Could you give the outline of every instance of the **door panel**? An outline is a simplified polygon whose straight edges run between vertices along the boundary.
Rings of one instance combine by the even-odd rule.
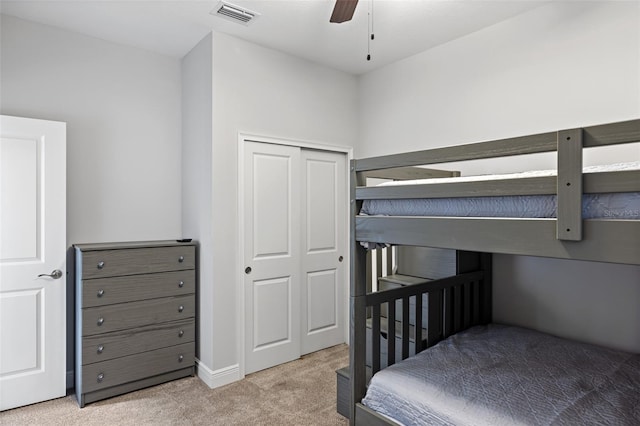
[[[296,359],[300,356],[300,200],[299,172],[300,148],[250,142],[246,142],[244,153],[244,194],[245,234],[244,239],[245,283],[245,372],[249,373]]]
[[[65,317],[66,295],[66,127],[64,123],[3,116],[0,119],[0,379],[0,409],[3,410],[63,396],[66,390],[66,328]],[[48,274],[55,270],[60,271],[58,278],[37,275]]]
[[[291,243],[290,239],[291,227],[290,212],[293,194],[291,192],[292,167],[294,167],[289,156],[259,153],[255,153],[253,157],[253,225],[253,259],[279,256],[291,256]]]
[[[40,240],[41,230],[37,220],[41,207],[38,195],[41,189],[39,176],[42,172],[38,154],[42,147],[37,139],[20,139],[3,137],[0,150],[0,168],[2,187],[2,203],[3,209],[0,215],[2,235],[0,250],[3,261],[18,260],[35,260],[40,258]]]
[[[307,317],[307,329],[308,333],[314,333],[337,327],[338,323],[336,304],[338,291],[337,286],[338,281],[336,275],[336,269],[332,269],[327,271],[320,271],[307,273],[307,299],[306,303],[309,310]]]
[[[292,338],[291,333],[291,320],[289,317],[290,310],[289,308],[291,296],[291,282],[290,277],[284,277],[270,280],[254,281],[254,302],[253,306],[254,328],[254,349],[260,349],[266,346],[290,342]]]
[[[318,153],[304,151],[303,155],[306,167],[306,214],[307,252],[336,251],[337,230],[336,223],[337,219],[336,210],[338,201],[336,191],[338,166],[334,160],[326,161],[308,157],[315,154],[317,157]]]
[[[302,311],[302,324],[304,325],[301,344],[302,355],[344,342],[344,301],[346,297],[346,279],[343,259],[346,255],[346,162],[344,154],[322,151],[302,150],[302,173],[303,199],[302,223],[303,235],[302,272],[305,277],[302,288],[302,299],[305,305]]]

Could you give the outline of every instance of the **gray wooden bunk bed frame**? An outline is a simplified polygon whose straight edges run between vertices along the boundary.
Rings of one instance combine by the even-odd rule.
[[[351,215],[350,354],[349,377],[350,405],[349,409],[350,425],[385,425],[396,424],[360,403],[365,394],[369,377],[379,370],[381,345],[378,338],[371,339],[372,363],[366,366],[366,338],[368,321],[373,337],[381,334],[381,310],[385,311],[389,325],[397,321],[401,324],[399,336],[392,326],[385,332],[388,365],[395,363],[396,339],[400,339],[402,359],[408,358],[411,339],[416,353],[453,334],[478,324],[491,322],[491,253],[501,253],[640,265],[640,220],[582,219],[581,200],[585,193],[640,192],[640,171],[635,170],[597,173],[582,173],[582,157],[584,148],[640,142],[640,119],[471,144],[355,160],[351,161]],[[557,194],[558,210],[557,219],[377,216],[359,215],[363,200],[524,195],[544,195]],[[417,166],[546,152],[557,151],[557,176],[478,182],[466,182],[419,185],[365,187],[367,177],[394,176],[394,172]],[[359,242],[457,249],[457,268],[455,276],[380,292],[371,292],[366,279],[368,273],[367,251]],[[421,318],[424,294],[428,303],[426,318]],[[414,327],[409,331],[410,324],[426,324],[426,336],[422,327]],[[414,318],[409,318],[410,304],[414,304]],[[396,304],[402,307],[396,318]]]

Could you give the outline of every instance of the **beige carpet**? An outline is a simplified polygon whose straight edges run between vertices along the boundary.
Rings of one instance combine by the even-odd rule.
[[[345,425],[349,422],[336,412],[336,381],[335,370],[348,364],[348,345],[340,345],[305,356],[298,360],[246,376],[244,380],[212,390],[196,377],[182,379],[87,405],[82,410],[78,407],[74,395],[0,413],[0,425],[185,425]]]

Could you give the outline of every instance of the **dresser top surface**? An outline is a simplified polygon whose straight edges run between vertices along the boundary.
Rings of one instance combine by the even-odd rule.
[[[139,248],[171,247],[176,246],[194,246],[197,244],[193,241],[189,242],[180,242],[176,240],[158,240],[154,241],[143,241],[121,242],[75,244],[74,243],[73,247],[82,251],[111,250],[116,249]]]

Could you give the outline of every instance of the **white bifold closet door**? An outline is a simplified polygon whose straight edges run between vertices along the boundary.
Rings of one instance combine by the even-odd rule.
[[[345,275],[343,258],[346,250],[346,162],[344,154],[304,149],[291,146],[252,142],[245,142],[244,153],[244,179],[245,355],[245,374],[297,359],[300,355],[344,342],[344,304]]]

